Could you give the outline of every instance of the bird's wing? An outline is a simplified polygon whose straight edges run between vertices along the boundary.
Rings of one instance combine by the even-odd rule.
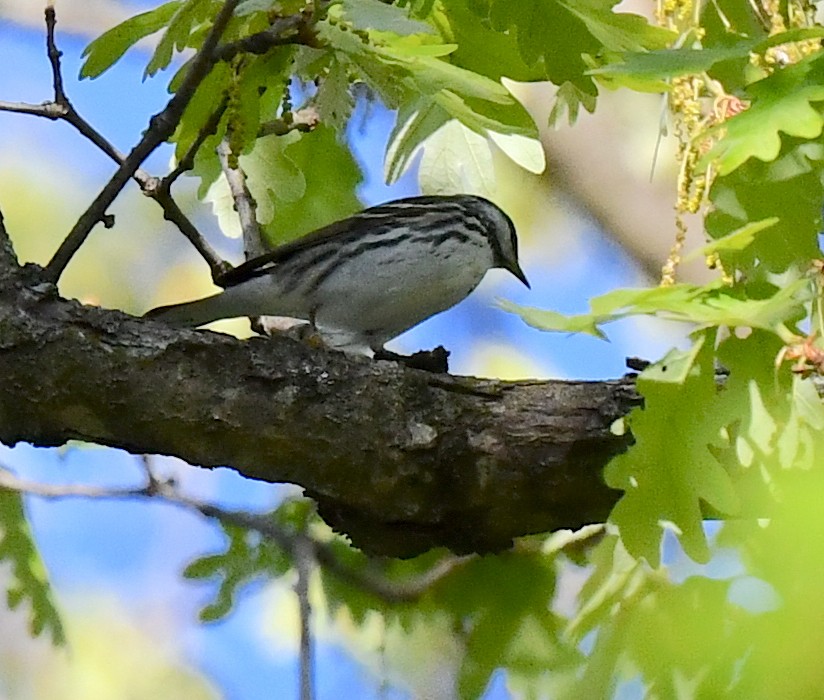
[[[420,196],[407,198],[369,208],[348,218],[333,223],[311,232],[306,235],[282,245],[260,256],[253,258],[230,270],[221,277],[218,283],[225,288],[238,285],[250,279],[270,273],[276,266],[288,260],[294,255],[335,238],[339,238],[340,244],[360,237],[369,232],[380,233],[381,229],[389,230],[396,227],[399,220],[407,216],[416,216],[420,214],[421,208],[443,199],[438,196]]]

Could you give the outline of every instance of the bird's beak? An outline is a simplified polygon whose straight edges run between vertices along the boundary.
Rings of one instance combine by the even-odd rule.
[[[528,288],[531,289],[531,286],[519,264],[517,261],[513,261],[505,267],[509,271],[518,279]]]

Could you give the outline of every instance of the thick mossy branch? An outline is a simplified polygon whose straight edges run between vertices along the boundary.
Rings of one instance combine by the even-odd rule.
[[[507,382],[449,377],[313,348],[284,337],[243,341],[213,332],[182,330],[61,299],[34,265],[12,274],[0,290],[0,440],[9,446],[21,441],[43,446],[79,439],[142,453],[173,454],[196,466],[227,466],[253,479],[301,484],[319,503],[321,515],[367,552],[408,556],[442,544],[461,552],[505,548],[514,536],[603,521],[619,494],[603,485],[600,471],[610,458],[627,447],[628,438],[612,435],[610,425],[639,401],[631,379],[602,382],[554,381]]]

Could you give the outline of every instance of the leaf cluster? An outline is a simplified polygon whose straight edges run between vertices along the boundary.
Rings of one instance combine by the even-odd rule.
[[[454,139],[434,135],[448,128],[466,145],[456,154],[468,162],[477,156],[490,160],[491,138],[516,164],[538,173],[544,168],[536,123],[501,80],[554,82],[559,87],[551,120],[555,123],[566,111],[573,122],[582,106],[590,112],[595,108],[599,79],[590,72],[590,56],[664,48],[673,38],[672,33],[651,25],[637,15],[614,11],[615,0],[593,0],[575,4],[552,0],[532,0],[514,5],[494,0],[450,0],[386,3],[379,0],[339,0],[309,14],[303,2],[241,2],[224,36],[228,44],[255,41],[262,47],[218,63],[199,88],[175,134],[177,158],[183,158],[224,98],[228,104],[218,127],[198,151],[195,173],[201,180],[201,195],[217,180],[220,171],[214,153],[214,144],[227,135],[238,158],[256,151],[263,124],[281,119],[288,129],[294,114],[309,110],[342,141],[358,94],[366,93],[399,113],[387,150],[385,172],[390,183],[403,175],[423,148],[427,153],[420,180],[429,192],[462,189],[490,193],[495,188],[481,169],[471,174],[439,171],[436,164],[456,155]],[[103,34],[87,47],[81,77],[96,78],[140,40],[157,33],[161,34],[146,69],[146,78],[180,63],[169,89],[175,90],[188,66],[187,52],[199,49],[218,4],[213,0],[174,0],[132,18]],[[284,201],[302,200],[311,210],[321,206],[313,192],[291,187],[286,179]],[[271,243],[298,235],[284,216],[266,230]],[[333,199],[346,199],[352,180],[325,178]],[[274,41],[266,35],[294,17],[296,30]],[[351,212],[348,203],[326,211],[327,221]],[[294,168],[285,154],[279,167],[269,158],[277,175]],[[347,167],[345,159],[322,164],[328,172]],[[319,177],[308,170],[322,167],[314,161],[301,171],[307,180]],[[268,187],[281,178],[270,177]]]

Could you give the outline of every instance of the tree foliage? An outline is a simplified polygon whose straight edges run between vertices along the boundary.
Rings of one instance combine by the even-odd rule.
[[[400,178],[422,150],[419,178],[427,192],[495,191],[490,154],[499,149],[520,167],[539,173],[544,167],[538,125],[515,96],[514,82],[550,81],[556,88],[550,123],[574,122],[582,109],[593,112],[604,89],[664,92],[680,147],[675,229],[690,212],[703,215],[708,245],[686,254],[706,256],[718,278],[704,286],[674,282],[682,241],[679,237],[660,288],[616,290],[591,301],[591,313],[570,317],[545,309],[504,306],[538,329],[606,336],[606,324],[630,316],[656,316],[692,324],[691,346],[674,350],[642,371],[636,386],[645,400],[615,429],[632,432],[633,446],[606,466],[605,482],[623,493],[602,533],[585,539],[564,533],[523,539],[509,552],[466,558],[435,551],[412,561],[372,561],[333,536],[305,502],[287,501],[271,518],[277,537],[265,527],[231,521],[226,527],[227,549],[189,564],[186,577],[220,579],[218,599],[203,610],[204,620],[230,614],[236,590],[258,577],[281,578],[299,570],[303,542],[311,542],[326,605],[360,627],[376,617],[402,637],[447,628],[460,642],[463,657],[456,692],[462,697],[480,697],[497,670],[503,670],[516,697],[611,698],[628,682],[647,697],[817,697],[822,681],[816,655],[821,603],[824,414],[817,380],[824,366],[820,340],[822,268],[819,245],[824,184],[824,57],[812,2],[752,3],[729,0],[663,3],[655,22],[616,9],[614,0],[341,0],[306,4],[301,0],[242,0],[229,17],[171,137],[178,162],[186,164],[228,235],[238,228],[221,152],[244,175],[267,244],[280,243],[355,211],[360,173],[344,136],[358,99],[379,100],[398,112],[384,164],[388,180]],[[213,0],[172,0],[114,27],[87,46],[81,76],[96,79],[147,35],[157,39],[144,75],[155,80],[168,73],[171,94],[185,87],[224,2]],[[16,566],[9,602],[31,599],[33,632],[48,628],[59,641],[61,632],[16,495],[0,491],[0,554]],[[584,566],[586,580],[572,607],[553,607],[560,576]],[[721,558],[736,564],[711,569]]]

